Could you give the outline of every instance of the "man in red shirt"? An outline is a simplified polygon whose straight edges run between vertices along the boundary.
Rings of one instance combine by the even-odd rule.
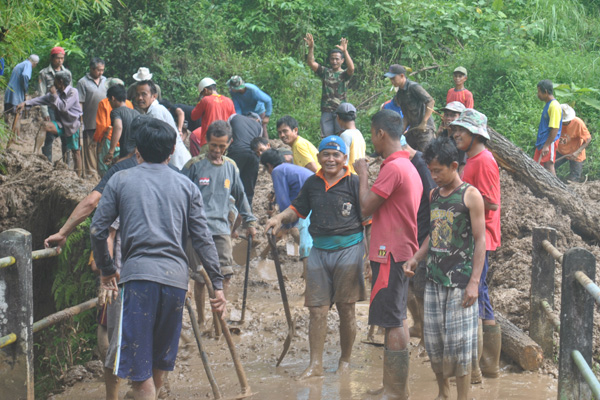
[[[473,109],[466,109],[458,119],[450,123],[458,150],[466,151],[467,159],[463,172],[462,180],[472,185],[478,189],[483,197],[484,201],[486,229],[486,253],[483,269],[480,280],[478,299],[479,305],[479,317],[483,322],[483,330],[482,335],[478,340],[480,348],[483,341],[483,351],[479,351],[481,372],[476,364],[472,374],[472,382],[477,383],[481,382],[480,372],[487,377],[496,378],[500,375],[498,366],[501,347],[501,334],[500,325],[496,324],[492,307],[490,302],[486,277],[489,266],[488,261],[489,252],[497,249],[501,242],[500,217],[500,185],[499,168],[491,152],[485,148],[485,144],[490,137],[487,131],[487,116]]]
[[[202,98],[192,111],[191,116],[194,121],[200,119],[202,126],[193,131],[190,137],[190,152],[193,157],[197,156],[200,152],[200,148],[206,144],[206,135],[203,127],[209,127],[211,123],[217,120],[222,120],[227,121],[230,116],[236,113],[233,101],[229,98],[218,94],[216,88],[216,82],[212,79],[207,77],[201,80],[199,84],[199,91]]]
[[[474,108],[474,104],[473,95],[469,90],[465,89],[464,85],[467,79],[467,72],[466,68],[462,67],[457,67],[453,73],[453,79],[455,87],[448,90],[446,101],[447,104],[452,102],[457,101],[461,103],[467,108]]]
[[[418,172],[409,159],[410,154],[402,149],[402,120],[398,113],[384,109],[375,114],[371,121],[371,129],[372,141],[375,151],[385,159],[376,180],[370,190],[368,184],[368,165],[365,159],[359,159],[353,164],[360,181],[360,204],[363,215],[373,215],[369,254],[372,271],[372,281],[371,302],[369,312],[369,324],[385,327],[385,339],[383,385],[384,398],[404,399],[408,398],[408,371],[410,355],[407,346],[409,342],[408,328],[404,322],[406,318],[407,306],[408,278],[403,273],[403,263],[412,257],[419,248],[417,236],[418,231],[417,214],[423,190],[423,186]]]

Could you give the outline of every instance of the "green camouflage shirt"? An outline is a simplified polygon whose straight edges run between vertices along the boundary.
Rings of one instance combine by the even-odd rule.
[[[315,73],[322,79],[322,87],[321,110],[323,112],[335,112],[337,108],[341,103],[346,102],[347,84],[351,77],[347,74],[346,70],[341,70],[334,72],[329,68],[320,65]]]
[[[440,195],[440,189],[436,188],[431,195],[430,210],[430,238],[426,274],[428,279],[443,286],[464,289],[469,282],[472,272],[472,264],[474,248],[474,241],[469,210],[464,201],[464,196],[470,184],[464,183],[446,197]]]

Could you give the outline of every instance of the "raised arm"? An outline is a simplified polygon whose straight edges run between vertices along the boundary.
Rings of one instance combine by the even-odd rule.
[[[346,73],[349,77],[353,75],[355,70],[353,62],[348,52],[348,41],[346,38],[342,38],[340,42],[340,45],[335,45],[338,49],[342,50],[347,68]]]
[[[307,33],[304,39],[308,47],[308,50],[307,63],[313,72],[316,72],[319,67],[319,63],[315,62],[314,55],[314,39],[312,35],[313,34]]]
[[[359,178],[359,193],[361,212],[363,217],[371,216],[381,205],[386,199],[380,196],[369,189],[368,182],[368,165],[366,159],[362,158],[355,161],[353,165]]]

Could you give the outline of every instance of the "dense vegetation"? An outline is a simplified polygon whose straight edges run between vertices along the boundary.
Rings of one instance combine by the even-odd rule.
[[[593,136],[600,131],[600,103],[598,99],[598,52],[599,0],[467,0],[452,2],[441,0],[410,1],[406,0],[254,0],[167,0],[150,2],[145,0],[45,0],[41,1],[10,0],[0,3],[0,25],[9,29],[0,46],[9,67],[24,59],[30,51],[38,53],[42,59],[36,71],[48,64],[49,49],[58,43],[68,50],[66,64],[78,79],[86,72],[88,59],[94,55],[106,59],[106,74],[132,82],[131,76],[141,66],[149,67],[167,99],[192,104],[197,101],[197,83],[207,75],[217,80],[221,92],[226,93],[225,81],[236,73],[267,91],[275,101],[270,133],[274,137],[276,118],[289,113],[299,120],[302,135],[316,142],[318,134],[320,82],[305,64],[306,48],[302,39],[307,31],[315,36],[317,62],[325,62],[327,51],[345,37],[349,39],[349,50],[356,66],[348,99],[359,108],[358,128],[369,137],[369,118],[383,102],[391,97],[390,83],[381,76],[391,63],[401,63],[418,72],[411,78],[421,83],[434,96],[438,110],[444,105],[446,92],[452,86],[451,71],[460,64],[470,71],[466,86],[474,93],[476,108],[488,115],[490,125],[532,155],[542,105],[536,96],[536,83],[543,78],[562,85],[557,97],[562,102],[569,102],[586,122]],[[594,180],[600,176],[600,151],[594,140],[590,146],[584,173]],[[6,75],[0,81],[0,88],[6,84]]]

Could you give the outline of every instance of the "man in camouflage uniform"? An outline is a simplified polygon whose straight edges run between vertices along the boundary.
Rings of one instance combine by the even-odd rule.
[[[65,71],[71,76],[71,72],[63,66],[65,55],[65,50],[61,47],[55,47],[51,50],[50,61],[50,65],[39,72],[38,89],[40,96],[45,95],[54,85],[54,79],[56,72]],[[47,157],[49,161],[52,161],[52,144],[57,135],[46,131],[46,137],[42,149],[42,153]],[[56,121],[54,110],[45,105],[41,107],[42,116],[45,121]],[[62,154],[66,155],[66,142],[61,136],[62,148]]]
[[[346,102],[347,83],[354,73],[354,65],[347,48],[348,42],[346,38],[342,38],[339,45],[334,49],[329,52],[329,61],[331,68],[324,67],[316,62],[314,58],[314,40],[312,34],[308,33],[304,39],[308,46],[308,57],[307,62],[309,66],[322,80],[321,118],[320,122],[321,130],[321,138],[336,134],[343,130],[337,123],[336,109],[341,103]],[[347,69],[343,70],[342,65],[345,61]]]

